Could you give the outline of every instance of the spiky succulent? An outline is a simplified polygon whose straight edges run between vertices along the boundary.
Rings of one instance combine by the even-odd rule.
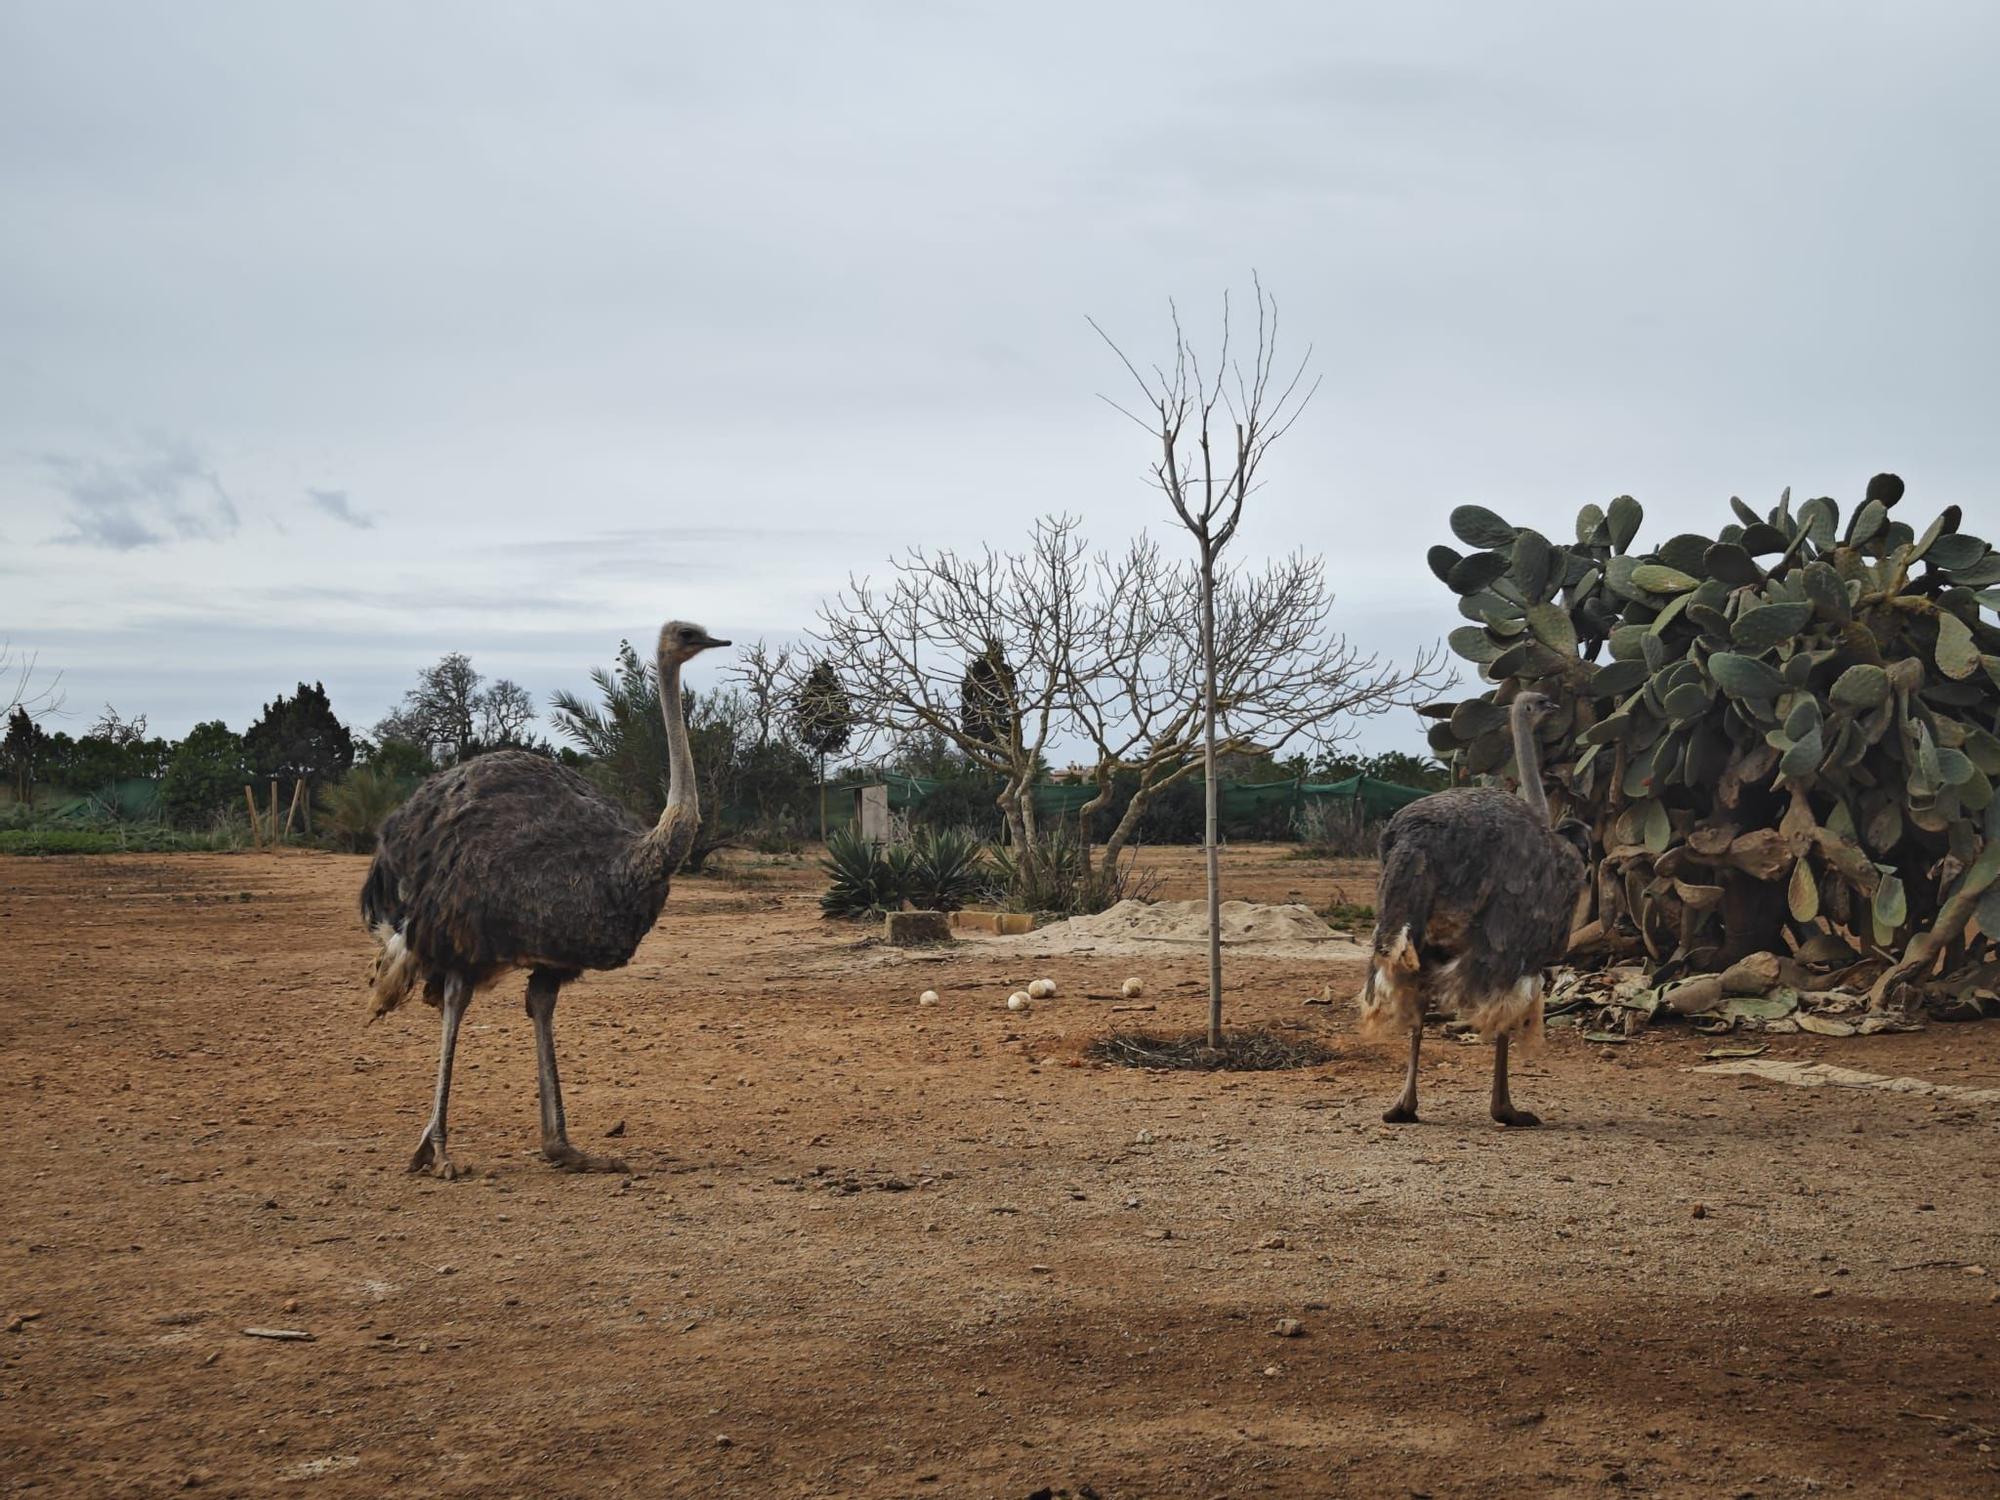
[[[2000,632],[1983,613],[2000,611],[2000,552],[1960,528],[1960,508],[1952,505],[1920,532],[1891,516],[1905,486],[1888,474],[1875,476],[1843,533],[1835,500],[1782,501],[1764,517],[1733,498],[1736,520],[1713,537],[1685,532],[1635,554],[1643,510],[1630,496],[1581,509],[1573,543],[1558,543],[1472,504],[1452,512],[1451,529],[1473,551],[1431,547],[1428,561],[1469,620],[1449,641],[1494,686],[1479,698],[1429,706],[1431,747],[1471,774],[1500,772],[1511,759],[1504,704],[1531,685],[1560,704],[1541,729],[1551,775],[1599,840],[1594,945],[1689,970],[1764,950],[1832,962],[1865,959],[1873,948],[1893,955],[1924,931],[1923,958],[1975,963],[2000,929]]]

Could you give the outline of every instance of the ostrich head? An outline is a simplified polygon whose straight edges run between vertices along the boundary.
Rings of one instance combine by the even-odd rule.
[[[1554,700],[1544,694],[1534,691],[1522,691],[1513,700],[1514,711],[1523,716],[1532,730],[1557,709]]]
[[[730,641],[713,637],[701,626],[681,621],[668,621],[661,629],[658,644],[658,653],[661,658],[681,664],[704,650],[731,645]]]

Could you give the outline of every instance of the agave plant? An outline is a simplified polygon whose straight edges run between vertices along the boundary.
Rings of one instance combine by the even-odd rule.
[[[968,831],[923,829],[914,832],[909,847],[911,855],[907,899],[918,909],[948,912],[959,910],[985,895],[993,882],[982,842]]]
[[[827,853],[819,863],[831,881],[820,902],[823,914],[830,917],[864,917],[901,908],[910,878],[911,861],[910,852],[864,839],[851,828],[835,829],[826,840]]]
[[[1469,620],[1449,640],[1492,687],[1478,698],[1429,706],[1431,747],[1465,773],[1502,773],[1511,759],[1504,704],[1531,686],[1559,703],[1542,730],[1546,760],[1570,813],[1591,824],[1601,853],[1579,949],[1614,956],[1641,955],[1673,970],[1710,970],[1757,951],[1838,965],[1893,958],[1874,986],[1878,1003],[1919,971],[1944,970],[1944,986],[1974,984],[2000,927],[2000,630],[1985,617],[2000,610],[2000,557],[1950,506],[1921,531],[1892,517],[1904,484],[1878,474],[1843,531],[1835,500],[1782,501],[1765,516],[1732,499],[1736,520],[1712,536],[1684,533],[1637,553],[1643,510],[1630,496],[1580,510],[1573,542],[1558,543],[1475,505],[1453,511],[1451,530],[1471,551],[1431,547],[1428,561]]]

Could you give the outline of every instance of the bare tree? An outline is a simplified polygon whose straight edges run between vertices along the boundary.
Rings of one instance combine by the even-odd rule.
[[[1031,790],[1047,744],[1064,719],[1089,569],[1074,517],[1038,520],[1027,552],[1013,555],[988,548],[974,556],[915,548],[891,563],[892,575],[885,583],[855,577],[841,594],[821,607],[818,627],[811,633],[816,655],[833,663],[847,691],[856,729],[862,738],[898,740],[927,731],[952,743],[971,763],[1004,778],[997,801],[1017,847],[1032,848],[1039,841]]]
[[[725,670],[724,675],[738,680],[751,702],[759,747],[769,743],[774,725],[781,727],[779,716],[787,696],[792,656],[790,648],[770,648],[762,638],[738,649],[738,660]]]
[[[90,737],[96,738],[116,747],[123,748],[145,741],[148,719],[144,713],[126,718],[112,705],[106,702],[102,713],[92,724],[88,732]]]
[[[24,710],[32,721],[61,712],[64,702],[60,671],[36,683],[38,657],[33,653],[16,652],[8,641],[0,641],[0,719],[11,718],[16,709]]]
[[[1200,591],[1196,566],[1166,561],[1156,543],[1142,535],[1122,557],[1096,559],[1097,584],[1069,695],[1072,723],[1093,748],[1096,795],[1080,812],[1084,824],[1112,795],[1115,776],[1135,777],[1134,793],[1105,842],[1105,866],[1115,865],[1147,805],[1158,793],[1205,766],[1209,732],[1201,623],[1185,606]],[[1419,652],[1408,668],[1392,666],[1351,646],[1329,623],[1333,603],[1322,559],[1299,553],[1252,572],[1222,568],[1215,575],[1214,745],[1217,755],[1280,747],[1301,736],[1326,749],[1350,734],[1353,721],[1429,700],[1451,679],[1435,646]]]
[[[498,679],[478,694],[475,701],[479,713],[481,742],[488,747],[522,744],[525,732],[536,718],[534,701],[528,691],[511,679]]]
[[[497,679],[489,686],[464,652],[450,652],[419,673],[418,684],[406,693],[403,706],[381,719],[372,731],[377,741],[398,740],[420,745],[437,761],[449,765],[465,760],[479,749],[519,743],[536,716],[533,699],[526,689],[508,679]]]
[[[1217,355],[1207,375],[1170,303],[1174,340],[1169,360],[1143,374],[1093,319],[1091,324],[1141,388],[1144,415],[1104,398],[1148,433],[1159,450],[1150,467],[1151,476],[1196,544],[1199,568],[1199,602],[1203,692],[1203,761],[1206,780],[1205,850],[1209,924],[1210,1046],[1221,1047],[1221,945],[1216,773],[1218,702],[1216,587],[1218,561],[1238,532],[1245,500],[1259,485],[1259,472],[1270,447],[1291,428],[1317,388],[1317,378],[1305,385],[1310,345],[1288,377],[1277,366],[1278,309],[1255,277],[1256,337],[1247,371],[1230,351],[1230,306],[1225,293]]]

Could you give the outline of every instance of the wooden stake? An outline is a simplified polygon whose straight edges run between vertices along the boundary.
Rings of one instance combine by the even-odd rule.
[[[294,792],[287,810],[284,826],[284,836],[289,839],[305,785],[303,779],[295,780]]]
[[[269,811],[269,825],[268,829],[271,846],[275,848],[278,841],[278,783],[275,777],[270,780]]]
[[[252,787],[246,783],[244,790],[249,816],[253,847],[257,847],[260,843],[259,819],[256,801]]]

